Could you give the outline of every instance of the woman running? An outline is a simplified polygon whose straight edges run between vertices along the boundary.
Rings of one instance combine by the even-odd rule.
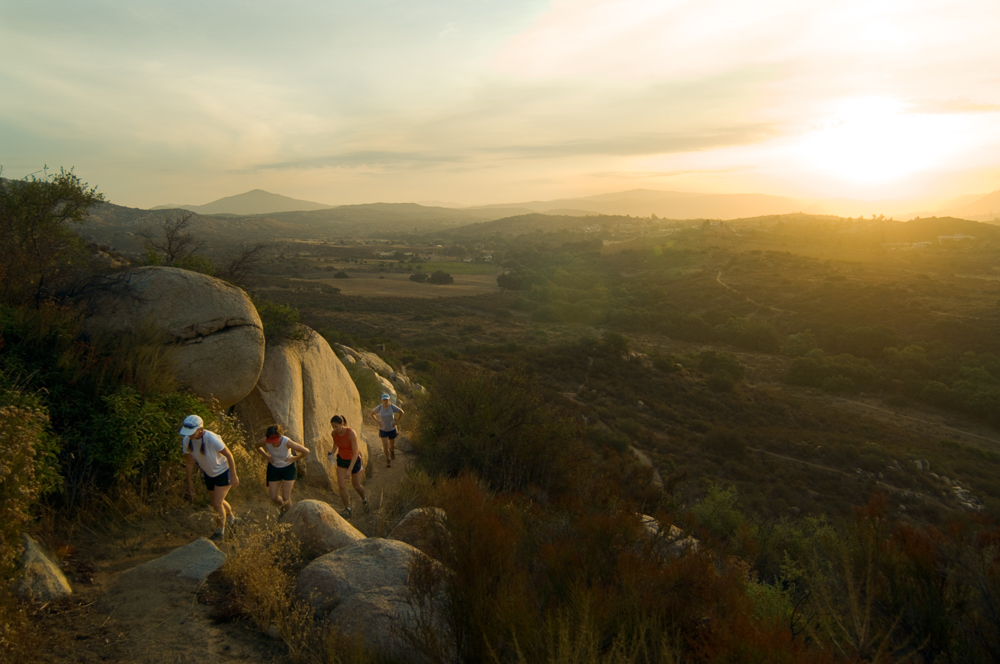
[[[283,512],[291,507],[291,494],[296,476],[296,468],[295,463],[309,454],[310,450],[302,445],[293,441],[286,436],[281,425],[275,424],[268,427],[266,431],[266,437],[257,443],[257,450],[268,460],[266,475],[266,479],[270,500]]]
[[[357,436],[353,429],[347,427],[346,418],[340,415],[335,415],[331,419],[336,455],[332,451],[328,453],[328,457],[332,462],[336,456],[338,489],[345,509],[341,514],[346,518],[351,518],[352,510],[347,485],[349,476],[355,490],[362,499],[362,505],[365,512],[369,512],[369,504],[365,496],[365,492],[360,481],[360,472],[363,466]]]
[[[204,429],[202,417],[191,415],[185,419],[179,432],[182,437],[182,450],[186,456],[187,491],[190,498],[194,498],[193,471],[196,464],[203,474],[206,487],[210,494],[213,508],[216,513],[216,521],[217,529],[211,538],[219,541],[224,537],[226,523],[234,524],[238,522],[231,506],[226,500],[228,492],[240,484],[232,454],[219,435]]]
[[[379,427],[379,436],[381,440],[387,467],[391,467],[391,461],[395,459],[395,440],[398,434],[396,427],[397,418],[405,412],[400,408],[391,403],[389,393],[381,394],[381,404],[370,411],[370,415]]]

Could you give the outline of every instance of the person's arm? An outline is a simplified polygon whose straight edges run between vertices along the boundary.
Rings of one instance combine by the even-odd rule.
[[[185,453],[186,461],[187,490],[189,498],[193,500],[194,495],[193,476],[193,470],[195,465],[195,461],[193,457],[190,453]]]
[[[379,407],[377,407],[370,411],[370,416],[381,428],[381,422],[378,414],[379,410]]]
[[[404,413],[403,409],[399,408],[400,407],[393,405],[393,422],[394,428],[398,421]]]
[[[288,449],[294,452],[298,452],[289,457],[289,462],[294,462],[303,458],[309,454],[310,450],[304,446],[293,441],[289,440],[288,443]]]
[[[235,462],[232,454],[228,447],[222,447],[224,448],[219,452],[226,458],[229,465],[231,486],[232,488],[236,488],[239,483]]]
[[[258,442],[256,448],[259,453],[270,463],[272,460],[272,456],[266,450],[266,439],[262,439],[262,440]]]

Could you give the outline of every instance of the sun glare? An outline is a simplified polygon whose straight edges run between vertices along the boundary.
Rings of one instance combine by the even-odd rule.
[[[807,134],[799,146],[800,157],[816,170],[852,184],[867,185],[887,184],[924,171],[949,165],[967,147],[968,135],[962,117],[946,114],[923,114],[910,111],[904,102],[887,98],[862,98],[843,101],[829,114],[821,119],[817,128]]]

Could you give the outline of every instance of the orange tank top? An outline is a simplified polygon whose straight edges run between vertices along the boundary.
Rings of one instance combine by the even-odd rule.
[[[333,439],[338,452],[338,456],[341,458],[349,461],[352,457],[353,453],[350,437],[351,428],[345,426],[343,434],[333,434]]]

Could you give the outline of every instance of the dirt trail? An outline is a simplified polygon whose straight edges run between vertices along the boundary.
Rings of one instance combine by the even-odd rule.
[[[244,621],[216,624],[208,617],[213,607],[199,602],[196,584],[171,589],[161,583],[128,588],[124,596],[116,591],[114,601],[107,601],[119,574],[211,534],[214,515],[204,506],[185,505],[144,519],[123,520],[100,527],[79,527],[68,543],[49,538],[49,545],[67,555],[62,560],[75,593],[68,599],[40,608],[35,616],[44,637],[36,661],[50,663],[81,663],[116,662],[142,664],[244,662],[266,663],[286,661],[284,644],[269,639]],[[399,439],[392,467],[387,469],[375,427],[365,425],[362,429],[371,453],[370,475],[364,483],[373,510],[364,515],[357,495],[351,492],[354,505],[352,524],[368,537],[376,535],[378,510],[414,460],[408,439]],[[248,495],[237,488],[231,495],[232,505],[244,522],[236,529],[275,522],[280,514],[264,495]],[[328,503],[339,512],[342,508],[338,493],[299,481],[293,489],[293,500],[318,499]],[[230,552],[235,543],[228,539],[218,546],[224,552]]]

